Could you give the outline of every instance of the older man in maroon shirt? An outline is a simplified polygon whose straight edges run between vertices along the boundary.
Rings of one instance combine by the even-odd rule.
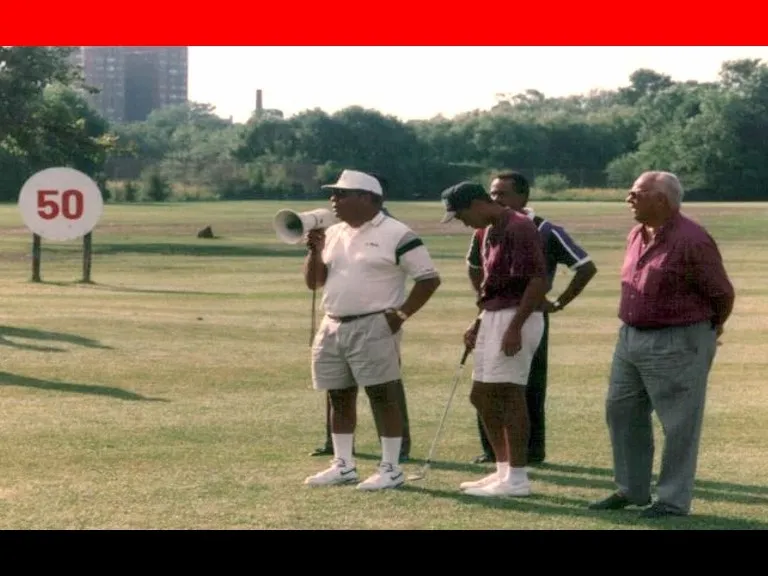
[[[664,442],[656,501],[641,513],[646,518],[687,515],[690,511],[698,455],[708,376],[715,354],[717,340],[733,308],[734,290],[726,272],[716,243],[703,227],[680,213],[683,190],[676,175],[666,172],[645,172],[635,182],[627,198],[638,224],[629,233],[621,276],[621,293],[619,316],[622,322],[614,354],[606,403],[607,422],[612,444],[616,492],[603,500],[590,504],[591,509],[619,509],[632,505],[644,506],[651,503],[651,483],[654,449],[651,413],[655,411],[664,429]]]

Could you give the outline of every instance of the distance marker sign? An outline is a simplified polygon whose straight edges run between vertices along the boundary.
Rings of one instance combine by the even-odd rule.
[[[24,184],[19,195],[18,205],[25,225],[32,232],[47,240],[64,241],[79,238],[91,232],[99,220],[103,210],[103,198],[100,189],[92,179],[82,172],[66,167],[47,168],[31,176]]]

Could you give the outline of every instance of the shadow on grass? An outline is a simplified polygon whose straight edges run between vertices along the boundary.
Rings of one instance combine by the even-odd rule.
[[[110,350],[112,347],[104,345],[95,340],[72,334],[66,333],[45,331],[31,328],[23,328],[0,325],[0,345],[3,345],[20,349],[47,352],[63,352],[67,349],[51,346],[43,346],[32,344],[20,343],[7,339],[11,337],[48,342],[60,342],[82,346],[90,348]]]
[[[613,491],[616,487],[612,480],[613,473],[610,469],[585,466],[570,465],[551,463],[545,463],[532,470],[531,477],[557,485],[602,489]],[[694,498],[711,501],[721,501],[739,503],[751,505],[763,505],[768,506],[768,486],[750,485],[700,479],[696,479],[694,490]],[[595,475],[599,478],[589,478]]]
[[[101,396],[108,396],[122,400],[131,401],[139,401],[168,402],[168,399],[147,397],[121,388],[103,386],[51,381],[23,376],[0,371],[0,386],[15,386],[63,392],[94,395]]]
[[[606,491],[606,496],[617,488],[612,480],[613,474],[611,469],[594,467],[553,463],[545,463],[531,468],[530,477],[534,480],[560,486],[594,489]],[[760,506],[768,506],[768,486],[749,485],[697,479],[694,491],[694,499],[728,502]],[[490,471],[490,466],[437,461],[431,464],[430,474],[440,470],[446,470],[464,472],[471,474],[484,475]],[[422,466],[426,461],[418,459],[411,459],[406,463]],[[378,459],[377,455],[364,454],[357,457],[364,459]]]
[[[306,250],[302,245],[294,246],[277,243],[273,245],[237,245],[217,244],[207,241],[203,243],[95,243],[93,249],[94,255],[142,254],[193,256],[210,257],[302,257],[306,254]]]
[[[601,520],[628,527],[636,526],[655,527],[664,529],[699,530],[725,529],[732,530],[768,530],[768,523],[759,521],[736,518],[693,514],[686,517],[672,517],[653,519],[644,519],[639,516],[639,509],[627,509],[619,511],[594,511],[587,508],[589,501],[574,498],[539,495],[534,495],[523,498],[484,498],[465,495],[458,490],[452,491],[429,488],[420,484],[413,483],[402,486],[398,490],[424,493],[435,497],[452,499],[468,505],[552,516],[561,516]]]
[[[431,471],[440,470],[445,470],[463,472],[470,474],[479,474],[488,473],[489,468],[484,465],[443,461],[433,461],[430,466]],[[381,454],[362,453],[358,452],[355,457],[362,460],[381,460]],[[424,465],[426,461],[425,459],[410,458],[405,464],[418,466],[420,467]]]
[[[137,288],[126,286],[121,286],[111,285],[94,282],[68,281],[42,281],[38,284],[66,287],[86,286],[91,289],[116,292],[146,294],[169,295],[187,295],[213,297],[239,296],[241,294],[224,292],[210,292],[186,290],[160,289],[151,289]]]

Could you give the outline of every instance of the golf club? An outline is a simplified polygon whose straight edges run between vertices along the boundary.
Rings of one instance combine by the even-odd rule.
[[[408,478],[409,481],[415,481],[424,479],[431,465],[439,438],[442,432],[444,425],[452,400],[454,396],[466,361],[470,352],[470,348],[466,347],[457,370],[449,397],[435,436],[425,463],[419,472],[411,475]]]
[[[312,348],[316,330],[317,298],[317,289],[315,285],[316,279],[316,270],[313,266],[312,271],[312,286],[311,313],[310,317],[311,323],[309,337],[309,347]],[[314,254],[317,252],[314,246],[309,249]]]

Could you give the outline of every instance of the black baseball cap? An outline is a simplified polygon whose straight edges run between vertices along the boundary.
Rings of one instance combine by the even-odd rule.
[[[482,185],[468,181],[463,181],[446,189],[441,193],[441,197],[446,209],[446,213],[440,223],[446,223],[452,220],[458,212],[469,208],[473,200],[480,199],[491,201],[491,198]]]

